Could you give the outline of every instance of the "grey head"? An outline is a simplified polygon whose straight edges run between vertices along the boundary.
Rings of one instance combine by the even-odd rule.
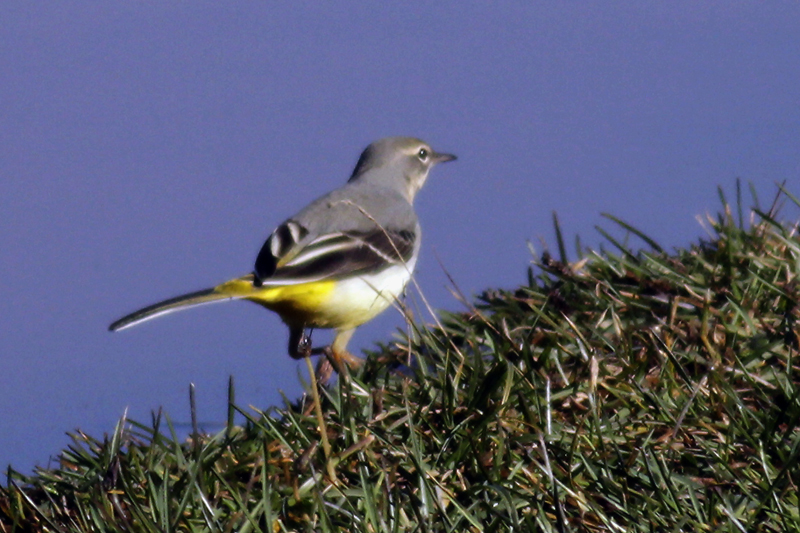
[[[439,163],[455,160],[456,155],[436,152],[426,143],[420,139],[409,137],[388,137],[372,143],[363,151],[348,182],[367,182],[389,187],[399,190],[411,203],[419,190],[424,184],[431,168]]]

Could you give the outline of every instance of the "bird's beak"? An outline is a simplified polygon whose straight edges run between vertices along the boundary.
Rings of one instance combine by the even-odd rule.
[[[457,159],[456,155],[451,154],[434,152],[432,155],[432,160],[437,164],[452,161]]]

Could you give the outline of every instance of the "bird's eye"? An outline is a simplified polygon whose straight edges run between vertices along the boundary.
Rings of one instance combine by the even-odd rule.
[[[418,155],[419,159],[423,162],[427,160],[429,155],[429,151],[425,148],[420,148],[417,155]]]

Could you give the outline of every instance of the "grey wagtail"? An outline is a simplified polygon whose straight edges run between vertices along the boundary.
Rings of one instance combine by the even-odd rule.
[[[427,179],[430,169],[437,164],[457,159],[454,155],[436,152],[426,143],[416,138],[390,137],[372,143],[362,153],[348,182],[344,186],[317,199],[278,226],[268,238],[257,256],[253,272],[211,288],[183,295],[143,308],[112,323],[108,329],[117,331],[174,311],[213,302],[234,299],[251,301],[277,313],[290,330],[289,355],[298,359],[316,353],[325,353],[326,349],[312,350],[310,338],[305,333],[307,328],[329,328],[335,330],[335,337],[328,351],[339,371],[343,361],[352,365],[361,361],[347,352],[346,347],[356,328],[381,313],[399,297],[412,276],[420,249],[420,226],[413,205],[414,198]]]

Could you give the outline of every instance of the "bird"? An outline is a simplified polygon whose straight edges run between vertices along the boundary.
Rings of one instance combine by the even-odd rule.
[[[342,365],[357,366],[361,360],[348,352],[347,345],[357,327],[373,319],[401,296],[414,271],[420,251],[421,235],[420,225],[413,205],[415,197],[427,180],[430,170],[438,164],[455,160],[455,155],[434,151],[427,142],[412,137],[389,137],[373,142],[363,150],[348,181],[342,186],[318,198],[277,226],[260,249],[251,272],[213,287],[164,300],[124,316],[109,326],[110,331],[120,331],[169,313],[214,302],[233,300],[250,301],[278,314],[289,330],[288,354],[296,359],[322,353],[328,355],[336,371],[341,373]],[[306,330],[334,329],[335,333],[331,346],[314,349]]]

